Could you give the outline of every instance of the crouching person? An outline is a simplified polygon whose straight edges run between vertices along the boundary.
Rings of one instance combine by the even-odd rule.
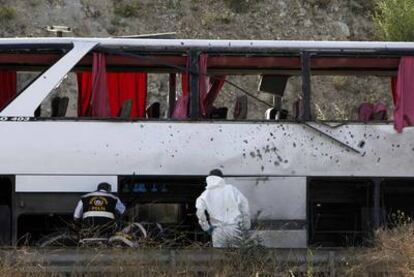
[[[237,242],[241,237],[241,232],[249,230],[251,224],[250,220],[249,205],[247,200],[243,194],[235,187],[229,184],[226,184],[221,171],[217,169],[211,171],[206,180],[207,185],[205,190],[196,200],[197,215],[201,228],[212,235],[213,247],[237,247]]]
[[[125,211],[125,206],[118,197],[110,193],[111,191],[111,185],[107,183],[100,183],[98,186],[96,191],[83,195],[77,205],[73,215],[75,223],[81,224],[80,239],[89,238],[107,238],[111,236],[116,229],[116,219],[120,217]]]

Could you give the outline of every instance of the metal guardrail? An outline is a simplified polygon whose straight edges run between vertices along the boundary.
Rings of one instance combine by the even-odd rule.
[[[217,270],[218,266],[231,262],[239,253],[235,251],[220,249],[162,249],[102,248],[98,249],[80,248],[51,248],[47,249],[25,248],[15,249],[0,249],[0,271],[2,266],[14,267],[17,272],[28,273],[90,273],[105,272],[110,273],[133,272],[139,270],[140,266],[158,268],[172,272],[183,267],[188,272],[197,272],[208,273]],[[269,255],[280,264],[291,266],[291,276],[298,276],[308,275],[310,271],[317,276],[343,276],[345,268],[349,261],[359,258],[348,250],[277,249],[266,249],[264,253],[269,257]],[[379,269],[380,275],[371,272],[370,276],[392,276]],[[262,273],[266,276],[279,276],[280,273],[258,272],[260,277]],[[245,258],[241,255],[241,259],[248,259],[248,254]]]

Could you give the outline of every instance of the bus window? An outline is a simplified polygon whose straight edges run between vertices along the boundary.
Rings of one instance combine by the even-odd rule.
[[[72,118],[79,117],[99,119],[117,118],[128,120],[132,118],[165,118],[167,109],[165,100],[168,96],[168,92],[165,88],[165,83],[167,79],[168,75],[164,74],[148,74],[148,92],[142,104],[143,117],[136,117],[136,105],[133,94],[131,98],[122,96],[122,90],[115,91],[108,89],[109,98],[107,102],[110,109],[115,109],[107,116],[103,116],[91,115],[89,108],[85,107],[85,103],[79,101],[79,97],[83,97],[82,93],[79,89],[79,75],[73,72],[66,75],[62,81],[48,96],[42,103],[38,112],[40,111],[40,117],[44,118],[55,117],[59,118],[64,117]]]
[[[390,88],[390,77],[385,77],[365,76],[361,77],[355,76],[314,76],[311,78],[312,90],[312,114],[314,119],[324,121],[383,121],[387,118],[392,120],[392,94]],[[388,117],[380,115],[381,111],[377,112],[373,108],[384,104],[382,111],[387,113]],[[363,106],[373,107],[366,112],[360,110]],[[369,116],[363,116],[365,114]]]
[[[369,193],[371,184],[370,180],[364,179],[340,178],[320,178],[312,179],[309,184],[309,241],[310,245],[330,247],[347,246],[353,246],[366,244],[370,235],[370,203]]]
[[[2,92],[0,99],[0,111],[4,108],[9,104],[29,85],[40,75],[40,72],[28,71],[23,71],[9,70],[0,70],[0,85],[2,86],[0,89]]]
[[[40,113],[39,117],[43,118],[56,117],[77,117],[78,95],[76,77],[76,73],[68,73],[63,79],[48,96],[48,97],[43,100],[40,106]]]
[[[247,91],[250,95],[247,94],[228,83],[225,83],[221,91],[218,95],[213,105],[216,109],[227,109],[226,116],[212,116],[213,119],[244,120],[275,120],[275,116],[271,119],[266,118],[266,112],[270,109],[276,107],[276,109],[282,111],[282,116],[279,120],[293,120],[292,107],[293,103],[301,92],[300,83],[300,77],[289,77],[283,95],[276,95],[271,92],[260,90],[261,75],[229,75],[226,79]]]
[[[168,115],[169,105],[168,101],[169,97],[169,74],[161,73],[148,73],[148,81],[147,88],[148,88],[146,104],[146,118],[151,119],[164,119],[169,117]]]
[[[397,225],[410,223],[411,219],[414,218],[414,207],[412,204],[412,200],[414,196],[414,180],[405,178],[394,178],[390,179],[386,179],[382,184],[381,183],[383,192],[382,197],[384,204],[385,214],[385,218],[386,224],[392,227]]]
[[[201,194],[204,189],[204,178],[199,177],[161,176],[121,176],[119,182],[118,191],[120,199],[125,203],[129,210],[127,217],[129,222],[142,221],[155,223],[159,223],[166,229],[170,231],[164,235],[173,237],[179,234],[187,239],[183,243],[194,241],[200,241],[205,242],[209,239],[201,230],[198,224],[198,220],[195,214],[195,200]]]

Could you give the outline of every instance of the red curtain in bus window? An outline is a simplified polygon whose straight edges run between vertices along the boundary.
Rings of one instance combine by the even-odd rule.
[[[181,73],[181,83],[182,93],[177,99],[171,118],[181,120],[189,118],[188,117],[189,93],[189,74],[187,73],[183,73],[182,75]],[[188,73],[189,69],[189,60],[187,57],[187,64],[186,68]]]
[[[187,97],[189,93],[189,74],[187,73],[183,73],[185,74],[181,74],[182,90],[182,96]]]
[[[147,89],[147,73],[111,73],[107,73],[105,66],[105,55],[94,53],[93,68],[93,72],[82,72],[77,74],[78,80],[78,89],[79,93],[78,102],[78,116],[84,116],[115,117],[119,115],[122,105],[128,100],[132,100],[131,117],[145,117],[145,112]]]
[[[225,80],[225,76],[216,76],[209,78],[207,74],[207,70],[208,54],[201,54],[199,58],[199,83],[200,105],[200,112],[201,116],[205,118],[208,117],[214,102],[224,84]],[[178,99],[173,113],[171,118],[178,119],[184,119],[188,118],[189,89],[189,75],[190,74],[186,73],[182,75],[182,95]],[[187,60],[187,71],[189,67]]]
[[[226,76],[222,75],[224,76],[212,76],[210,79],[210,84],[208,92],[206,96],[204,97],[203,102],[204,109],[206,113],[208,116],[211,112],[212,107],[213,109],[213,104],[215,100],[219,94],[225,82]]]
[[[209,78],[207,74],[207,61],[208,55],[206,54],[200,54],[199,59],[199,94],[200,112],[202,117],[206,117],[207,113],[206,108],[204,103],[204,99],[206,99],[209,91]]]
[[[394,127],[398,132],[402,132],[403,127],[414,125],[414,82],[412,81],[414,77],[414,57],[402,57],[400,61],[398,73],[397,78],[394,77],[392,81],[392,87],[394,106]]]
[[[2,70],[0,70],[0,111],[6,105],[8,104],[11,99],[15,96],[16,92],[16,80],[17,76],[16,71]]]
[[[108,84],[109,98],[112,116],[114,117],[118,116],[123,105],[127,100],[131,100],[132,102],[130,117],[145,117],[145,113],[147,92],[147,73],[132,73],[128,72],[126,73],[122,72],[120,73],[107,73]]]
[[[106,61],[105,54],[101,53],[94,53],[93,56],[92,82],[92,87],[91,112],[92,116],[101,117],[111,117],[111,112],[109,102],[108,89],[106,69]]]
[[[105,55],[101,53],[93,53],[93,63],[92,72],[82,72],[77,74],[78,82],[78,90],[79,94],[78,99],[78,116],[87,116],[108,117],[111,115],[110,110],[106,76],[106,68]]]
[[[181,120],[189,118],[188,117],[189,96],[188,89],[188,74],[182,74],[182,95],[179,96],[175,104],[175,107],[173,112],[171,116],[173,119],[177,119]]]
[[[91,72],[79,72],[81,73],[77,73],[78,89],[78,116],[82,117],[91,115],[90,114],[90,106],[92,91],[92,76]]]
[[[211,111],[214,102],[222,88],[225,82],[226,76],[212,76],[210,79],[207,73],[207,68],[208,54],[201,54],[199,60],[199,80],[200,102],[200,110],[201,114],[204,118],[208,117]]]

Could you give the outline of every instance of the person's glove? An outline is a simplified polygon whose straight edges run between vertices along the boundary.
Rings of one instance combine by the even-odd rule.
[[[209,228],[206,232],[210,235],[212,235],[213,232],[216,227],[215,226],[211,226],[211,224]]]

